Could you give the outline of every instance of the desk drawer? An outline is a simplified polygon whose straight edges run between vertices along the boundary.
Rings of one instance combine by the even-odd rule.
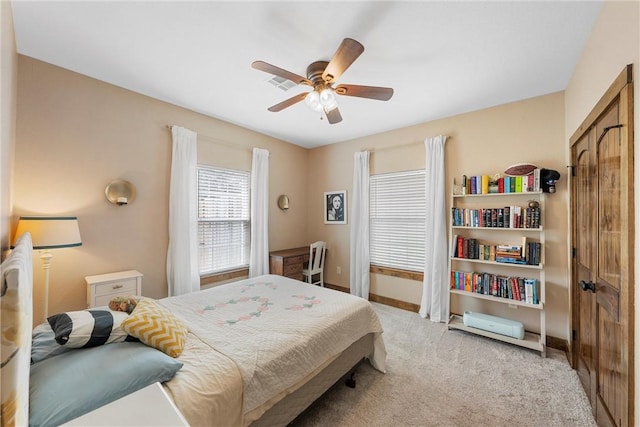
[[[303,264],[304,256],[300,255],[301,256],[290,257],[284,258],[284,264],[285,268],[288,266],[293,265],[297,265],[295,264],[301,265]]]
[[[302,262],[300,262],[296,264],[287,265],[284,267],[284,271],[283,275],[289,277],[300,274],[301,275],[303,269],[303,265]]]

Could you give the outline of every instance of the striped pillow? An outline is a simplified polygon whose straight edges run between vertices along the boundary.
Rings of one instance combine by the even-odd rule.
[[[128,316],[127,313],[104,310],[84,310],[82,311],[66,312],[57,314],[48,318],[47,320],[54,332],[56,342],[61,345],[71,348],[87,348],[115,342],[121,342],[127,340],[127,334],[121,327],[121,323]]]
[[[142,298],[138,303],[130,316],[122,322],[122,326],[123,330],[132,336],[137,338],[146,345],[153,347],[175,358],[181,355],[185,343],[188,330],[185,324],[168,310],[159,304],[154,299]]]

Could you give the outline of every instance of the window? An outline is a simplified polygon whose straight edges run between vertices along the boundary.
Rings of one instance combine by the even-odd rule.
[[[198,166],[198,227],[199,249],[199,274],[204,275],[248,267],[250,247],[250,217],[249,202],[250,172],[221,169],[204,166]]]
[[[423,272],[424,268],[425,222],[425,170],[417,170],[374,175],[370,176],[370,260],[371,264],[383,267],[405,270]]]

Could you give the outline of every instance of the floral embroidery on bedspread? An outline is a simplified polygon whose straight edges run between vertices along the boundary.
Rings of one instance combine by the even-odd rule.
[[[291,296],[294,298],[302,299],[306,302],[301,305],[297,304],[289,307],[285,307],[286,310],[290,310],[299,311],[305,309],[309,309],[313,308],[313,306],[322,303],[315,296],[295,295]]]
[[[240,291],[241,293],[245,293],[246,291],[250,290],[256,286],[262,285],[273,290],[277,290],[277,285],[272,282],[258,282],[254,283],[250,283],[243,285]]]
[[[260,303],[256,309],[256,310],[232,319],[220,320],[216,322],[218,326],[232,325],[237,323],[241,321],[247,321],[253,318],[260,317],[262,313],[268,311],[269,307],[274,304],[267,299],[269,298],[256,296],[251,298],[245,297],[238,299],[238,301],[230,300],[229,304],[237,304],[237,302],[256,301]],[[210,309],[211,310],[215,309],[215,307],[208,306],[203,309],[203,312]],[[224,307],[228,304],[216,304],[216,306],[220,306]]]
[[[274,302],[270,302],[269,298],[261,296],[247,297],[233,298],[223,302],[213,304],[209,304],[202,308],[195,310],[202,315],[207,311],[212,311],[219,310],[231,305],[235,305],[248,302],[259,302],[258,307],[254,310],[231,319],[219,320],[215,323],[219,326],[232,325],[242,321],[247,321],[260,316],[264,313],[268,311],[270,306],[274,306]],[[291,295],[292,298],[303,300],[303,303],[284,307],[285,310],[289,310],[298,311],[306,309],[310,309],[322,302],[314,296],[298,295]]]

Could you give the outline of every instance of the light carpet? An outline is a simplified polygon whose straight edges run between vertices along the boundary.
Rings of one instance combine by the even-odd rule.
[[[356,373],[357,387],[352,389],[338,383],[291,424],[294,426],[459,426],[463,427],[496,426],[596,426],[586,395],[581,387],[577,374],[570,366],[563,352],[549,348],[545,359],[537,352],[460,331],[448,330],[445,324],[435,323],[421,318],[418,314],[380,304],[373,303],[385,331],[383,335],[388,354],[386,375],[378,372],[366,362],[359,366]]]

